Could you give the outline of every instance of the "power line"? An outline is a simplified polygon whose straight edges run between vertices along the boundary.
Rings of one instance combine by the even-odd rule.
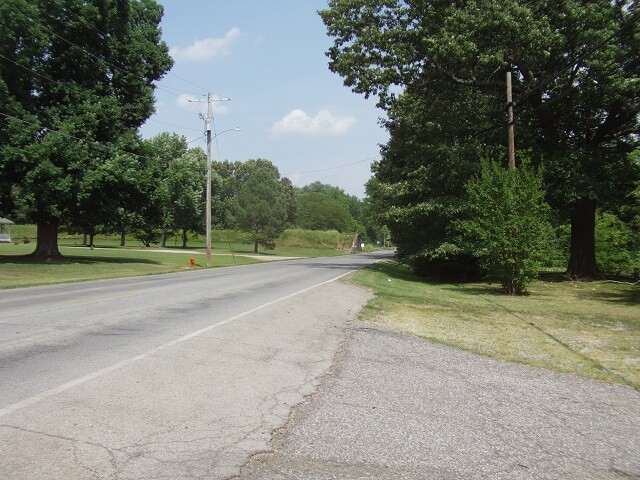
[[[37,76],[45,79],[53,83],[59,82],[54,80],[50,77],[40,73],[29,67],[24,66],[5,56],[0,53],[0,57],[1,57],[19,67]],[[150,121],[185,130],[200,131],[200,129],[196,129],[194,128],[181,126],[152,119],[147,119]],[[56,34],[48,30],[52,34],[72,45],[83,50],[91,56],[101,61],[105,60],[93,54],[84,48],[79,46]],[[164,88],[154,85],[155,87],[165,91],[170,94],[178,97],[180,96],[165,89],[173,87],[166,87]],[[125,71],[106,62],[105,63],[113,68],[124,73],[127,73]],[[172,90],[197,96],[203,96],[192,92],[183,92],[177,89]]]
[[[532,112],[545,108],[554,102],[562,98],[558,96],[544,102],[539,106],[532,108],[528,108],[524,102],[536,91],[541,89],[547,84],[555,80],[567,70],[576,66],[590,55],[600,49],[622,33],[640,19],[640,9],[631,15],[618,29],[606,38],[586,50],[567,64],[539,81],[535,86],[515,99],[512,104],[519,106],[522,109]],[[485,133],[506,127],[506,123],[495,124],[477,132],[466,138],[472,139]],[[561,84],[551,88],[550,93],[564,85]],[[502,110],[487,114],[493,116],[503,112]],[[569,88],[578,88],[570,84]],[[616,63],[613,59],[609,64]]]
[[[47,80],[51,82],[56,83],[56,81],[45,75],[39,73],[32,69],[32,68],[21,65],[13,60],[1,54],[0,53],[0,57],[1,57],[5,59],[19,67]]]
[[[603,40],[581,54],[575,59],[565,66],[559,69],[555,72],[539,82],[536,86],[515,100],[514,103],[519,103],[525,100],[537,90],[543,87],[548,83],[556,79],[564,72],[568,69],[573,67],[584,60],[589,55],[599,50],[609,42],[621,34],[625,30],[636,22],[640,16],[640,10],[639,10],[631,14],[631,15],[616,31]]]
[[[300,172],[293,172],[285,175],[283,175],[287,177],[293,175],[301,175],[322,172],[337,169],[361,163],[368,162],[382,158],[378,155],[376,155],[365,159],[340,165],[312,171]]]
[[[165,74],[167,75],[175,77],[205,92],[209,90],[193,82],[170,71]],[[204,95],[191,92],[185,91],[181,89],[177,89],[165,85],[162,87],[185,93],[186,93],[198,96],[204,96]],[[90,25],[95,31],[101,34],[105,37],[109,37],[110,35],[96,27],[95,25]],[[68,42],[73,44],[66,39],[50,31],[51,33]],[[89,53],[85,48],[75,45],[76,47],[81,48]],[[161,88],[157,86],[157,84],[156,87]]]
[[[131,152],[126,150],[120,149],[110,145],[106,145],[96,140],[91,140],[80,138],[53,128],[45,127],[46,132],[51,132],[56,133],[62,136],[70,138],[80,142],[83,142],[90,145],[96,145],[107,151],[115,150],[117,154],[118,152],[136,157],[140,159],[155,160],[155,157],[151,157]],[[36,123],[27,121],[11,115],[0,112],[0,115],[20,122],[24,124],[42,128],[42,126]],[[188,144],[203,138],[204,136],[198,138],[186,143]]]
[[[103,62],[113,69],[126,75],[127,71],[120,68],[111,63],[107,62],[105,59],[94,54],[85,48],[74,43],[62,36],[57,34],[49,29],[43,26],[41,26],[44,30],[73,46],[82,50],[88,55],[93,58],[99,61]],[[156,88],[176,97],[181,96],[165,88],[155,84],[152,84],[154,88]],[[182,93],[188,93],[187,91]]]
[[[201,86],[193,82],[174,73],[169,71],[167,75],[175,77],[183,81],[204,91],[204,92],[208,92],[208,90]],[[95,25],[90,25],[94,30],[106,37],[110,36],[109,35],[96,27]],[[181,90],[170,87],[164,87],[168,88],[172,88],[174,90],[180,91],[184,93],[188,93],[199,96],[207,96],[205,95],[192,93],[190,92],[184,92]]]
[[[186,127],[173,124],[153,119],[149,119],[146,121],[148,121],[165,125],[184,130],[197,131],[199,132],[203,130],[190,127]]]
[[[167,75],[176,77],[177,78],[202,90],[206,92],[208,92],[208,90],[191,81],[176,74],[170,71],[166,73],[168,74]]]

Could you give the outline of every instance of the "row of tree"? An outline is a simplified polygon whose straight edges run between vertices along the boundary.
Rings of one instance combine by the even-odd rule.
[[[85,235],[87,244],[92,246],[95,234],[120,235],[120,246],[125,246],[127,236],[132,236],[147,246],[158,244],[165,246],[168,238],[180,235],[185,248],[191,233],[205,234],[206,155],[200,147],[190,148],[185,137],[174,133],[162,133],[141,143],[141,155],[135,163],[130,163],[131,157],[119,156],[109,159],[101,169],[86,172],[79,181],[80,187],[73,205],[67,205],[72,216],[58,224],[64,230]],[[340,188],[316,182],[301,188],[294,187],[288,178],[281,178],[277,168],[268,160],[257,159],[244,162],[212,162],[212,215],[214,228],[239,230],[248,233],[254,241],[254,251],[258,252],[259,245],[266,248],[274,248],[276,240],[288,226],[312,230],[333,230],[356,233],[378,235],[377,229],[369,222],[365,203],[356,197],[348,195]],[[35,213],[21,196],[17,196],[13,213],[16,221],[31,222]]]
[[[36,256],[46,258],[58,257],[57,235],[60,228],[86,234],[90,245],[97,233],[120,234],[123,246],[127,235],[134,235],[146,244],[164,243],[169,235],[181,234],[185,246],[190,231],[204,233],[205,154],[198,148],[190,148],[183,136],[165,133],[147,141],[139,138],[138,129],[154,111],[154,85],[173,65],[159,27],[163,9],[155,0],[5,0],[0,3],[0,214],[38,224]],[[375,234],[361,201],[334,187],[317,183],[298,190],[268,161],[259,159],[242,162],[213,164],[213,214],[217,228],[238,228],[250,232],[256,245],[270,246],[286,226],[294,225],[312,229],[330,229]]]
[[[567,273],[585,278],[597,274],[595,243],[596,211],[607,212],[629,227],[639,220],[638,189],[640,178],[640,7],[630,0],[562,0],[535,3],[528,0],[438,0],[428,1],[386,0],[331,0],[320,14],[334,43],[328,52],[330,69],[343,77],[345,84],[366,97],[375,96],[387,116],[384,125],[391,135],[366,190],[382,222],[389,226],[400,256],[422,274],[473,271],[481,254],[460,236],[459,221],[471,216],[469,182],[481,174],[481,159],[492,159],[506,166],[505,75],[512,71],[519,169],[526,164],[541,171],[544,197],[551,207],[550,220],[557,226],[570,223]],[[635,248],[640,249],[640,238],[636,239]]]
[[[255,159],[244,162],[212,162],[212,222],[214,228],[239,230],[249,233],[254,242],[254,251],[258,251],[259,245],[271,249],[286,227],[296,227],[312,230],[332,230],[357,233],[377,240],[378,230],[370,221],[366,204],[355,196],[348,195],[340,188],[316,182],[301,188],[294,187],[288,178],[281,178],[277,167],[265,159]],[[163,133],[145,142],[149,158],[155,159],[151,171],[153,188],[148,197],[148,206],[130,227],[132,232],[146,243],[165,243],[166,238],[180,232],[186,247],[189,232],[204,233],[204,202],[206,158],[201,148],[189,148],[185,138],[175,134]]]

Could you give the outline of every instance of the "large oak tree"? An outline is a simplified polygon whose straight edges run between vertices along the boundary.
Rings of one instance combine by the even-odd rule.
[[[167,47],[162,40],[159,25],[163,9],[153,0],[4,0],[0,5],[0,190],[3,208],[8,208],[17,201],[28,210],[30,219],[38,225],[38,240],[35,255],[43,257],[58,257],[57,232],[59,224],[73,223],[74,215],[88,205],[86,198],[96,198],[88,176],[100,177],[106,163],[127,154],[130,168],[143,169],[144,158],[135,154],[140,152],[137,129],[154,111],[153,84],[173,65]],[[123,183],[128,184],[134,176],[123,170]],[[120,183],[117,178],[110,178],[112,186]],[[116,168],[109,175],[119,175]],[[93,184],[100,188],[100,180]],[[94,213],[100,217],[101,209]]]
[[[627,154],[638,147],[640,100],[640,12],[634,2],[622,0],[558,0],[546,2],[521,0],[330,0],[328,8],[320,13],[334,42],[328,53],[330,69],[343,77],[345,84],[358,93],[377,96],[379,106],[385,109],[395,107],[400,90],[427,104],[423,121],[446,125],[453,123],[454,138],[441,139],[439,147],[463,145],[470,139],[482,138],[488,122],[498,126],[503,120],[504,79],[506,71],[513,71],[518,147],[529,149],[533,158],[544,166],[549,200],[557,211],[571,219],[572,233],[568,272],[580,276],[593,275],[597,270],[595,259],[594,220],[597,206],[610,207],[626,200],[638,180],[638,164]],[[430,117],[428,113],[439,100],[450,105],[450,122],[445,121],[442,109],[438,110],[440,117]],[[395,164],[389,160],[382,168],[395,169]]]

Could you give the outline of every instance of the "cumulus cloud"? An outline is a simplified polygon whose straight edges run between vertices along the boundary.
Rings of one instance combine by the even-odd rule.
[[[172,47],[169,52],[174,60],[198,61],[207,59],[218,56],[228,55],[231,46],[240,34],[240,31],[236,26],[226,33],[223,38],[209,38],[195,41],[192,45],[185,47]]]
[[[356,118],[349,116],[336,117],[328,110],[320,110],[315,117],[311,117],[307,113],[300,109],[294,109],[286,115],[280,120],[274,123],[271,130],[274,135],[291,134],[340,136],[345,133],[356,123]]]

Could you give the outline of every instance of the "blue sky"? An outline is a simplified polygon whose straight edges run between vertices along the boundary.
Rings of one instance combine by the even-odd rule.
[[[197,146],[206,147],[205,139],[195,140],[203,135],[204,123],[198,117],[198,112],[206,112],[206,102],[192,104],[189,99],[206,99],[206,93],[211,92],[221,98],[228,97],[233,101],[213,102],[216,132],[239,127],[243,131],[220,134],[212,150],[214,160],[243,161],[254,158],[266,158],[277,166],[282,176],[288,176],[296,186],[302,186],[317,181],[340,187],[350,194],[364,198],[364,184],[371,175],[370,164],[379,156],[378,144],[387,142],[387,134],[377,123],[383,112],[375,108],[375,99],[366,100],[343,85],[341,77],[329,71],[325,54],[332,42],[316,10],[325,8],[327,2],[318,0],[157,0],[165,7],[162,28],[164,41],[168,44],[175,63],[173,69],[158,83],[156,112],[140,130],[146,139],[166,130],[184,135]]]

